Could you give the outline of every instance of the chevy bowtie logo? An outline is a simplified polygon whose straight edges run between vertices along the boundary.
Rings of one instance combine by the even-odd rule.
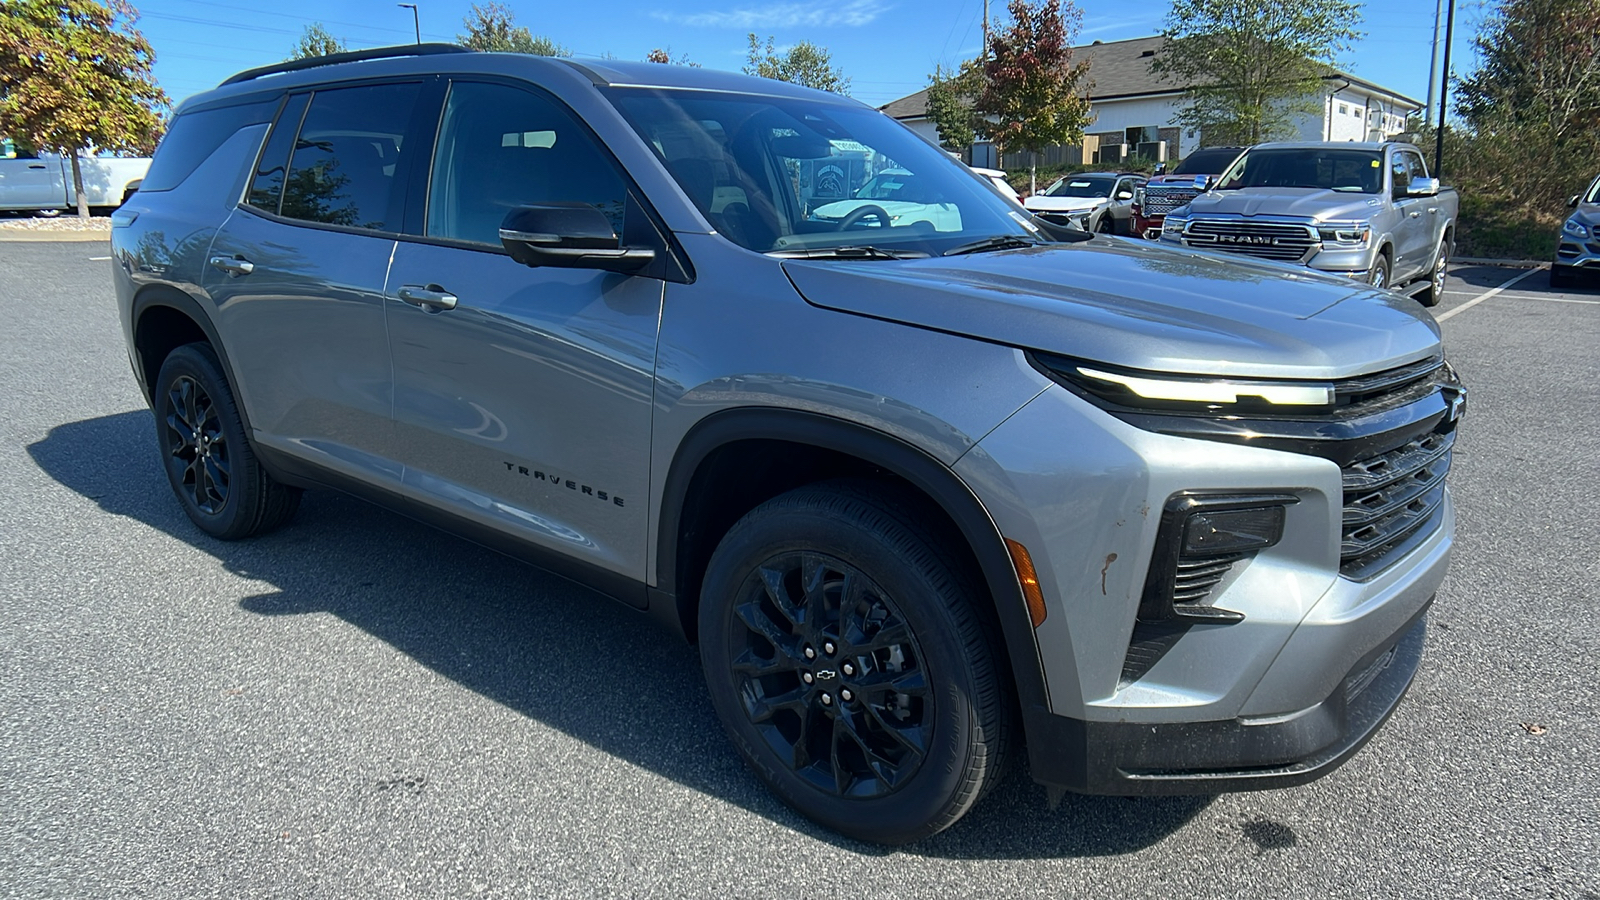
[[[836,673],[834,670],[822,669],[816,672],[816,678],[819,680],[831,680],[836,677]]]

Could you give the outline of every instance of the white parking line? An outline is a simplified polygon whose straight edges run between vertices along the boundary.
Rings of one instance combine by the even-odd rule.
[[[1524,271],[1516,275],[1489,291],[1461,305],[1436,316],[1436,321],[1444,321],[1478,304],[1495,297],[1515,284],[1535,273],[1544,270],[1536,268]]]
[[[1577,304],[1600,305],[1600,300],[1590,300],[1571,298],[1564,298],[1514,294],[1508,295],[1508,299],[1517,300],[1525,300]]]

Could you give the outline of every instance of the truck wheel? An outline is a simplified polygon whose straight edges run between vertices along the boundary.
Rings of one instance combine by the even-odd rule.
[[[810,819],[853,838],[885,844],[902,844],[936,833],[958,820],[997,777],[1010,734],[1008,699],[997,675],[991,640],[973,604],[985,595],[945,561],[958,557],[918,517],[863,482],[837,481],[796,489],[755,508],[729,530],[710,560],[699,612],[700,649],[713,706],[740,755],[779,797]]]
[[[1380,289],[1389,287],[1391,264],[1387,255],[1380,252],[1368,274],[1369,284]]]
[[[1424,307],[1436,307],[1442,300],[1447,271],[1450,243],[1447,238],[1442,240],[1437,252],[1434,266],[1430,273],[1428,287],[1418,294],[1417,298]]]
[[[168,480],[189,518],[206,533],[226,541],[268,532],[290,519],[300,504],[301,490],[277,483],[259,464],[250,448],[236,404],[212,347],[203,343],[192,343],[176,348],[164,361],[152,390],[159,445]]]

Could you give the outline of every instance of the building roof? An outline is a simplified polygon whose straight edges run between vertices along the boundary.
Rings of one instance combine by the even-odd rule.
[[[1160,35],[1112,42],[1097,42],[1073,48],[1074,61],[1089,59],[1089,99],[1102,101],[1177,94],[1184,89],[1162,79],[1150,70],[1150,62],[1165,40]],[[924,118],[927,114],[927,90],[924,89],[880,107],[881,111],[896,119]],[[1389,99],[1399,105],[1421,110],[1423,103],[1367,81],[1339,72],[1323,76],[1326,81],[1340,81]]]

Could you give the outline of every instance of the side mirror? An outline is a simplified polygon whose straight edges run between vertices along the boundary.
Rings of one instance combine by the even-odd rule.
[[[1433,196],[1438,194],[1440,189],[1439,179],[1433,178],[1426,178],[1418,177],[1412,179],[1406,191],[1406,196],[1415,197]]]
[[[576,202],[551,202],[513,209],[503,220],[499,233],[502,244],[515,261],[531,267],[542,266],[595,269],[623,273],[632,273],[652,262],[656,252],[649,248],[622,248],[609,219],[593,205]]]
[[[1153,174],[1158,175],[1164,175],[1166,171],[1166,163],[1159,163],[1154,167]]]
[[[1196,189],[1202,192],[1208,191],[1213,187],[1217,180],[1216,176],[1202,174],[1194,176],[1193,184]]]
[[[1134,198],[1134,194],[1132,191],[1124,190],[1117,193],[1116,198],[1117,200],[1122,201],[1132,200]]]
[[[1580,195],[1574,194],[1569,200],[1567,205],[1571,208],[1575,208],[1579,205]]]

